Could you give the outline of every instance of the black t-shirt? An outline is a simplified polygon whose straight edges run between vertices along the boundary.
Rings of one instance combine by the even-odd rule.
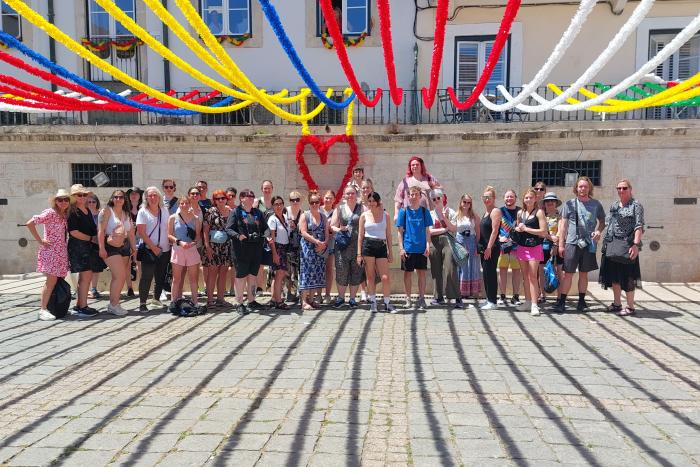
[[[93,236],[97,236],[97,227],[94,221],[92,213],[88,210],[84,214],[80,209],[76,209],[70,213],[67,220],[68,232],[76,230],[86,235]]]
[[[200,207],[200,208],[203,212],[208,210],[209,209],[213,206],[212,202],[210,199],[206,198],[207,199],[201,199],[198,203]]]

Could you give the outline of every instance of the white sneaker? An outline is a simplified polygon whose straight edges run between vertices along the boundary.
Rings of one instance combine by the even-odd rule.
[[[56,317],[49,311],[45,309],[40,309],[38,313],[38,319],[44,321],[49,321],[56,320]]]
[[[521,311],[526,311],[530,310],[533,305],[531,302],[527,301],[525,301],[516,306],[516,310]]]
[[[505,306],[506,304],[506,303],[502,298],[498,298],[496,304],[496,305],[501,306]]]
[[[497,304],[487,301],[483,302],[485,303],[479,305],[479,308],[482,310],[494,310],[498,308]]]
[[[362,302],[366,302],[367,300],[367,293],[363,290],[361,290],[360,297]]]
[[[370,304],[370,310],[373,314],[374,313],[378,312],[377,304],[376,301],[372,301]]]
[[[405,305],[404,303],[405,308],[410,309],[412,305],[412,302],[410,297],[407,297],[405,300]]]
[[[149,305],[154,306],[159,308],[163,308],[165,305],[159,300],[154,299],[150,299],[148,303]]]
[[[539,316],[540,314],[540,310],[537,304],[533,303],[530,310],[531,310],[530,313],[532,316]]]
[[[118,316],[125,316],[128,312],[125,310],[119,305],[114,306],[110,304],[108,304],[107,309],[108,313]]]
[[[162,291],[159,300],[160,302],[167,301],[168,299],[168,294],[164,291]]]

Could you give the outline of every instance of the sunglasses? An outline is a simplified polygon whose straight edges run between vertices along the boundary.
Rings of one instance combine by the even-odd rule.
[[[77,193],[73,196],[80,198],[82,198],[88,196],[86,193]]]
[[[433,202],[434,201],[438,201],[442,199],[443,198],[431,198]]]
[[[166,189],[175,189],[175,186],[173,185],[163,185],[163,188]]]
[[[465,200],[464,201],[463,199],[462,204],[471,204],[471,201]]]
[[[225,197],[215,197],[214,200],[217,201],[225,201],[229,198]]]
[[[241,198],[255,198],[255,196],[251,194],[246,194],[248,195],[242,195]]]
[[[546,190],[543,188],[536,187],[532,190],[540,192],[544,192]]]
[[[201,190],[205,190],[209,187],[205,186],[197,186],[197,190],[198,188],[201,192]]]
[[[113,197],[112,195],[112,200],[123,200],[125,197],[122,195],[114,195]]]
[[[290,198],[290,202],[292,202],[297,203],[301,201],[301,199],[299,198]]]
[[[68,202],[71,200],[68,198],[60,197],[62,198],[55,198],[56,202]]]
[[[482,196],[482,200],[488,200],[492,198],[491,196]]]
[[[617,191],[626,191],[630,188],[626,186],[623,187],[616,187]]]
[[[320,201],[316,200],[318,201],[310,201],[309,204],[312,205],[319,205],[320,203]]]
[[[97,204],[97,201],[93,200],[88,200],[88,204]]]

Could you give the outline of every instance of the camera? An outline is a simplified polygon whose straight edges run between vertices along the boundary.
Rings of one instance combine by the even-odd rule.
[[[258,232],[254,232],[249,234],[247,239],[251,241],[256,241],[262,237]]]
[[[589,243],[587,242],[589,241],[584,238],[579,238],[576,242],[577,247],[581,249],[585,249],[587,248]]]

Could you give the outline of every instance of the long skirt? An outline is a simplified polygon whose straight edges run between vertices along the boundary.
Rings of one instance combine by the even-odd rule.
[[[477,252],[476,243],[476,239],[474,235],[465,236],[461,233],[457,233],[456,240],[460,243],[469,251],[469,257],[467,263],[459,268],[459,282],[460,292],[462,297],[478,297],[481,291],[482,279],[480,265],[480,258]]]
[[[326,262],[326,258],[316,253],[314,245],[302,238],[301,242],[300,271],[299,291],[314,289],[320,289],[325,287],[326,281],[325,267]]]

